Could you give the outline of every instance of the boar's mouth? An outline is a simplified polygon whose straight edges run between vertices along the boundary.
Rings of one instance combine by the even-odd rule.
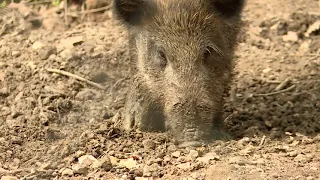
[[[224,130],[223,124],[220,118],[220,113],[216,113],[211,111],[203,111],[205,112],[198,111],[199,113],[192,114],[192,113],[184,111],[179,108],[181,110],[177,111],[175,110],[173,114],[171,112],[170,120],[171,124],[171,128],[170,130],[173,137],[175,143],[181,147],[192,146],[199,146],[210,143],[216,140],[226,140],[230,138],[230,137]]]

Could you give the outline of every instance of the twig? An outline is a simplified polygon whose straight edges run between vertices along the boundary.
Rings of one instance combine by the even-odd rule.
[[[68,0],[65,0],[64,5],[64,24],[65,22],[64,26],[66,27],[68,23],[67,24],[68,19],[67,14],[68,9],[68,5],[66,4],[68,4]]]
[[[279,91],[263,94],[255,94],[255,96],[268,96],[275,95],[287,92],[295,88],[297,86],[293,85],[291,86],[286,89],[284,89]]]
[[[102,86],[96,83],[91,81],[79,76],[66,71],[61,70],[57,69],[46,68],[48,69],[46,69],[48,72],[60,74],[66,76],[74,78],[78,80],[86,83],[99,89],[105,90],[105,87]]]
[[[79,15],[80,14],[84,15],[86,14],[98,12],[107,10],[111,9],[111,5],[107,5],[109,6],[105,6],[100,8],[87,10],[86,11],[80,10],[82,11],[72,11],[68,13],[66,12],[65,14],[69,16],[74,16],[75,14]]]
[[[77,11],[81,14],[85,14],[98,12],[111,9],[111,5],[107,5],[109,6],[105,6],[100,8],[94,9],[83,11]]]
[[[320,55],[315,55],[315,56],[310,58],[310,59],[307,60],[312,61],[320,57]]]
[[[283,90],[285,86],[287,86],[291,81],[291,79],[289,78],[287,78],[279,84],[275,89],[275,91]]]
[[[265,142],[266,136],[264,135],[261,140],[260,145],[259,143],[260,148]]]
[[[44,0],[40,1],[36,1],[30,2],[32,1],[26,2],[23,3],[28,6],[31,5],[36,5],[41,4],[52,3],[52,1],[50,0]]]

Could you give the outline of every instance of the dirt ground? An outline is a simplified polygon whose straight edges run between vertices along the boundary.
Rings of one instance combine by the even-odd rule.
[[[18,11],[0,10],[0,176],[2,180],[15,179],[172,179],[198,180],[203,179],[232,180],[237,179],[255,180],[259,179],[312,180],[320,179],[320,11],[319,0],[271,0],[267,1],[249,0],[243,15],[245,25],[237,52],[236,76],[231,90],[230,97],[226,97],[225,114],[225,123],[233,139],[229,141],[218,141],[205,147],[178,149],[165,134],[139,132],[125,133],[118,128],[128,86],[129,70],[127,46],[127,32],[113,20],[110,10],[98,16],[101,21],[73,20],[69,27],[64,30],[64,20],[57,21],[54,17],[64,17],[60,8],[43,12],[41,22],[35,18],[41,10],[17,5]]]

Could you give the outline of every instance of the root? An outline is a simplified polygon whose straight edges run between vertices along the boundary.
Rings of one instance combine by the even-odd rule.
[[[287,92],[292,90],[297,86],[293,85],[291,86],[286,89],[281,90],[274,92],[263,94],[256,94],[253,96],[268,96],[275,95]]]
[[[96,83],[91,81],[79,76],[66,71],[61,70],[57,69],[46,68],[48,69],[45,69],[49,72],[59,74],[70,77],[74,78],[78,80],[86,83],[90,85],[99,89],[105,90],[105,87],[102,86]]]

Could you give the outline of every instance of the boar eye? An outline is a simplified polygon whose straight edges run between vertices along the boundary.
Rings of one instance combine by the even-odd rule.
[[[204,50],[203,58],[205,61],[211,56],[213,49],[210,47],[206,47],[205,52]]]
[[[160,61],[160,65],[161,67],[165,67],[167,64],[167,58],[164,52],[160,50],[159,49],[158,54]]]
[[[214,50],[210,47],[206,47],[206,48],[203,53],[203,62],[205,65],[209,65],[211,60],[211,58],[210,58],[214,52]]]
[[[210,59],[211,57],[216,59],[217,58],[224,58],[224,54],[219,47],[218,47],[214,45],[210,46],[207,46],[204,51],[203,56],[203,60],[205,64],[210,63]]]

